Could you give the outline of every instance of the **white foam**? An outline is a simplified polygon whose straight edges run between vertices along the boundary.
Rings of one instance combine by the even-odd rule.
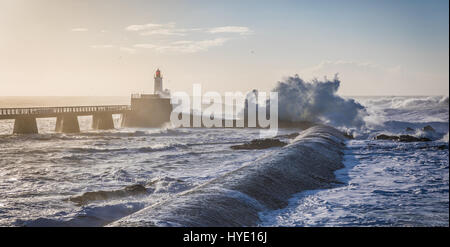
[[[322,81],[316,79],[310,82],[306,82],[296,75],[279,82],[273,91],[278,92],[279,120],[321,122],[336,127],[354,127],[358,128],[364,125],[363,118],[365,114],[365,110],[363,106],[352,99],[346,99],[341,97],[336,94],[340,85],[340,80],[336,77],[332,80],[325,79]]]

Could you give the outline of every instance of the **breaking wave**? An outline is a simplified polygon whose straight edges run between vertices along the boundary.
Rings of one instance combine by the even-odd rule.
[[[342,161],[344,142],[344,138],[340,132],[330,127],[316,126],[304,131],[290,144],[261,158],[202,185],[181,193],[174,197],[143,209],[131,215],[114,222],[110,226],[249,226],[256,225],[259,220],[259,212],[266,210],[272,210],[284,207],[288,204],[288,199],[295,193],[305,190],[320,188],[326,188],[336,182],[334,171],[343,167]]]
[[[354,127],[359,128],[364,126],[365,107],[358,103],[352,99],[344,99],[336,94],[340,85],[340,81],[336,75],[332,81],[326,78],[322,81],[315,79],[310,82],[306,82],[297,75],[289,77],[284,81],[280,81],[272,91],[278,92],[279,118],[280,120],[297,122],[302,121],[307,121],[317,123],[322,123],[331,125],[335,127]]]
[[[15,226],[36,227],[84,227],[88,226],[95,227],[99,227],[133,213],[145,207],[145,203],[135,202],[124,203],[109,205],[100,205],[86,206],[74,215],[67,215],[60,219],[48,218],[42,217],[30,220],[16,220],[14,224]]]
[[[108,190],[110,191],[101,190],[89,192],[86,192],[81,195],[73,196],[68,199],[68,201],[72,202],[79,206],[86,205],[93,202],[98,201],[103,201],[133,196],[146,195],[157,193],[177,193],[189,189],[190,185],[184,181],[179,179],[175,179],[170,177],[164,176],[165,177],[160,177],[146,183],[145,185],[141,184],[137,184],[129,185],[123,188],[115,190]]]
[[[441,141],[446,142],[448,143],[449,141],[449,133],[448,131],[446,135],[444,135],[444,136],[441,140]]]
[[[399,96],[343,98],[336,94],[342,81],[336,76],[331,80],[325,78],[321,80],[315,79],[309,82],[302,79],[297,74],[278,82],[272,91],[278,93],[278,117],[281,122],[288,123],[316,123],[326,124],[347,132],[357,138],[368,138],[378,132],[413,135],[419,137],[425,136],[434,140],[442,138],[448,131],[448,122],[449,96]],[[258,90],[253,90],[247,97],[247,102],[244,112],[248,111],[250,104],[255,104],[258,97]],[[435,133],[419,131],[427,125],[432,126],[436,131]],[[414,129],[414,133],[405,133],[405,129]],[[266,110],[269,104],[267,100]]]
[[[358,98],[358,102],[365,106],[369,114],[364,119],[366,123],[366,132],[374,133],[379,132],[397,134],[404,134],[413,135],[417,137],[426,137],[433,140],[437,140],[443,138],[448,131],[449,112],[449,105],[448,96],[401,96],[384,97],[364,97]],[[426,126],[432,131],[423,131]]]
[[[73,213],[65,212],[60,212],[50,217],[42,217],[30,220],[18,220],[14,223],[16,226],[39,227],[57,227],[55,226],[72,227],[102,226],[124,217],[144,208],[148,204],[147,199],[151,200],[150,197],[154,197],[159,194],[163,194],[167,197],[172,196],[192,188],[191,184],[182,180],[166,176],[161,176],[143,184],[133,184],[114,190],[100,190],[85,192],[80,195],[75,195],[63,200],[74,204],[74,205],[80,208]]]
[[[384,97],[370,98],[364,101],[366,105],[372,105],[379,108],[384,109],[423,109],[440,107],[444,106],[444,107],[449,105],[449,96],[431,96],[415,97],[399,96],[397,97]]]
[[[102,190],[90,192],[86,192],[81,195],[69,198],[69,200],[79,206],[88,204],[89,203],[95,201],[107,200],[115,198],[121,198],[129,196],[133,196],[145,194],[149,193],[144,186],[139,184],[127,186],[125,188],[117,190],[107,191]]]

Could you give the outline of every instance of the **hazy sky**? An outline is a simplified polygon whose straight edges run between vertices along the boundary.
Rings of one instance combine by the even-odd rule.
[[[204,91],[246,91],[255,88],[265,91],[272,89],[276,82],[289,75],[298,74],[305,79],[330,77],[339,72],[342,83],[339,93],[343,95],[449,95],[449,0],[417,1],[412,0],[366,1],[362,0],[348,1],[188,1],[50,0],[0,0],[0,95],[128,95],[134,92],[153,92],[153,72],[159,67],[164,75],[164,86],[174,91],[192,91],[192,83],[201,83]]]

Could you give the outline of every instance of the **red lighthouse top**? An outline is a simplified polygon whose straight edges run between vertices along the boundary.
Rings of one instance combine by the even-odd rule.
[[[161,77],[161,73],[159,69],[158,68],[155,74],[155,77]]]

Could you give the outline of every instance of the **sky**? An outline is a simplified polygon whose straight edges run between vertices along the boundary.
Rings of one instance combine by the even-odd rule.
[[[368,1],[364,0],[268,1],[213,1],[65,0],[0,0],[0,96],[124,96],[134,93],[153,93],[153,74],[158,67],[162,70],[164,87],[171,90],[192,93],[193,83],[201,83],[203,91],[231,92],[252,90],[269,91],[280,81],[296,74],[307,80],[326,77],[332,78],[337,72],[342,83],[338,93],[345,96],[374,95],[449,95],[449,0],[422,1],[410,0]]]

